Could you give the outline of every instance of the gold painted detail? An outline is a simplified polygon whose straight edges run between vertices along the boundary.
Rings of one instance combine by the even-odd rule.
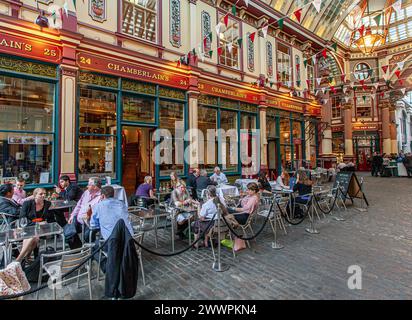
[[[257,105],[249,104],[250,103],[245,103],[241,102],[240,105],[240,110],[244,111],[257,113],[258,112],[258,108]]]
[[[101,86],[106,87],[117,88],[118,86],[118,82],[117,78],[114,78],[96,74],[85,72],[80,72],[79,77],[79,82],[85,84],[89,84]]]
[[[218,104],[218,100],[217,98],[213,96],[209,96],[204,94],[200,94],[198,98],[198,104],[212,105],[215,106]]]
[[[221,97],[220,102],[220,106],[226,108],[234,109],[238,110],[239,108],[239,104],[238,102],[233,100],[223,99]]]
[[[171,89],[169,88],[159,87],[159,95],[160,97],[164,97],[176,99],[185,100],[185,93],[184,91]]]
[[[156,93],[156,86],[152,84],[134,81],[128,80],[122,80],[122,89],[139,93],[155,95]]]
[[[24,73],[41,76],[56,78],[57,76],[57,71],[55,66],[25,61],[2,56],[0,58],[0,69],[4,69],[22,73]]]

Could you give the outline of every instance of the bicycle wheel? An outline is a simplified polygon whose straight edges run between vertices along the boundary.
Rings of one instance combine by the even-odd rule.
[[[298,225],[301,223],[302,223],[306,216],[305,214],[298,215],[296,211],[297,210],[289,210],[285,209],[287,210],[282,210],[282,214],[285,219],[289,224],[294,225]],[[292,211],[294,212],[291,212]]]

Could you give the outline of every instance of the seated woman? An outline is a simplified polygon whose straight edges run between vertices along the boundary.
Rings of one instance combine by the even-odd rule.
[[[288,173],[284,171],[282,171],[282,173],[277,177],[276,184],[276,190],[280,190],[278,191],[285,189],[289,189],[289,182],[290,178]]]
[[[241,200],[239,208],[228,208],[229,213],[233,213],[234,216],[238,223],[242,225],[246,224],[250,214],[252,215],[257,208],[260,200],[259,195],[259,188],[257,183],[252,182],[247,185],[247,195]]]
[[[294,203],[299,203],[307,205],[309,203],[310,199],[308,195],[312,193],[312,187],[313,183],[312,182],[308,177],[305,171],[299,171],[297,174],[297,178],[296,183],[293,188],[294,193],[295,192],[297,191],[299,196],[298,196],[294,198],[296,199],[292,200],[292,205],[294,205]],[[303,212],[299,206],[295,207],[295,213],[298,217],[302,217],[303,213]]]
[[[140,197],[144,199],[147,207],[154,204],[156,199],[157,199],[155,195],[154,195],[152,183],[152,177],[147,175],[144,179],[144,183],[141,184],[137,189],[135,195],[136,197]]]
[[[265,172],[261,171],[259,175],[258,182],[259,186],[263,193],[266,193],[271,194],[272,192],[272,188],[267,177],[267,175]]]
[[[54,216],[49,210],[51,203],[45,199],[46,194],[46,190],[42,188],[36,188],[33,192],[33,199],[24,202],[20,212],[20,221],[22,218],[26,218],[28,222],[27,225],[33,225],[37,222],[47,221],[48,222],[54,222]],[[19,255],[16,260],[17,261],[21,262],[24,258],[29,256],[33,250],[37,249],[39,241],[39,238],[35,237],[23,241],[23,247]]]
[[[170,174],[170,186],[173,191],[176,187],[179,181],[179,179],[175,171],[172,171]]]
[[[198,202],[194,201],[189,194],[186,188],[186,185],[184,181],[179,181],[176,187],[173,191],[171,195],[171,205],[179,209],[183,209],[186,206],[193,204],[198,205]],[[188,226],[188,222],[191,217],[183,213],[179,213],[176,218],[177,224],[177,230],[176,235],[182,238],[184,237],[183,232]]]
[[[213,217],[215,221],[217,218],[217,205],[220,204],[223,211],[222,214],[228,213],[223,200],[217,194],[217,190],[215,186],[209,185],[206,189],[205,193],[206,195],[206,200],[198,213],[199,219],[195,221],[192,227],[193,232],[195,235],[195,241],[199,238],[200,234],[205,233],[205,235],[214,224],[210,222]],[[205,236],[204,245],[206,248],[208,245],[208,240]],[[198,244],[194,246],[197,248],[199,246]]]

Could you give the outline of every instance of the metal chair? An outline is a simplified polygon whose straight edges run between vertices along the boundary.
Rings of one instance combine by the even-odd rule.
[[[154,231],[155,237],[155,247],[158,248],[158,236],[157,232],[158,226],[158,220],[159,216],[155,214],[155,210],[153,205],[149,208],[137,207],[129,207],[128,209],[129,213],[130,213],[137,216],[141,219],[141,224],[137,226],[136,232],[140,231],[144,233],[143,234],[150,231]],[[142,243],[143,241],[144,234],[142,237]],[[152,222],[147,222],[150,221]]]
[[[77,285],[80,289],[80,277],[87,275],[88,279],[89,293],[90,300],[92,300],[91,275],[91,259],[82,267],[77,271],[77,275],[70,277],[66,279],[62,279],[61,276],[67,273],[73,269],[81,265],[84,261],[90,257],[92,247],[88,246],[72,250],[51,254],[42,254],[40,257],[40,269],[38,281],[38,286],[41,286],[43,274],[43,271],[50,276],[50,279],[57,282],[53,286],[53,297],[55,301],[57,297],[57,293],[56,289],[57,285],[62,285],[74,279],[77,279]],[[61,257],[60,260],[44,263],[44,258],[51,259]],[[36,294],[36,299],[39,299],[39,291]],[[86,272],[81,272],[83,267]]]
[[[225,222],[221,218],[219,222],[216,218],[213,225],[210,229],[207,234],[207,236],[209,239],[212,250],[213,257],[216,262],[216,256],[213,241],[215,237],[218,233],[219,224],[220,222],[220,227],[221,239],[225,239],[227,234],[229,234],[229,239],[233,242],[232,236],[230,231],[228,227]],[[236,256],[234,249],[234,245],[233,244],[232,249],[233,258],[237,257]]]
[[[249,216],[245,224],[243,225],[239,224],[239,225],[242,230],[244,237],[248,237],[247,235],[247,231],[250,231],[251,235],[254,236],[254,232],[252,226],[254,222],[257,217],[257,213],[259,209],[259,205]],[[249,248],[250,248],[250,244],[248,239],[246,242]],[[256,237],[254,240],[256,244]]]
[[[18,220],[15,220],[10,222],[8,218],[16,219],[16,217],[7,213],[0,213],[0,218],[1,216],[0,223],[0,232],[9,230],[17,227]]]

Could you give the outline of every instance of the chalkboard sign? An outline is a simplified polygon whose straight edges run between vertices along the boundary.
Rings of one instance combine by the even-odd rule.
[[[349,197],[351,200],[354,198],[364,199],[366,204],[369,206],[368,202],[362,190],[359,182],[355,173],[356,172],[349,172],[343,171],[345,172],[339,172],[336,177],[336,179],[334,184],[334,188],[336,187],[338,182],[341,190],[345,199]]]

